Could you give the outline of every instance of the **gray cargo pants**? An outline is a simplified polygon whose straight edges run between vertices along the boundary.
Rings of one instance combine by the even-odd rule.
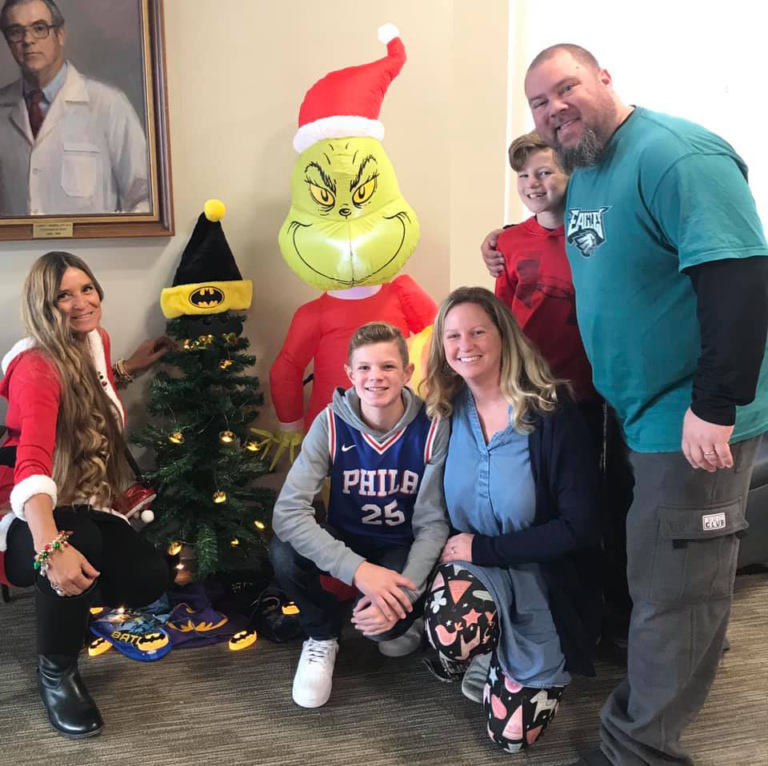
[[[601,749],[614,766],[655,766],[675,764],[690,766],[694,761],[679,742],[683,731],[704,704],[717,672],[729,618],[739,544],[738,536],[747,526],[744,515],[752,468],[761,436],[731,445],[735,468],[711,473],[691,468],[682,453],[629,453],[635,477],[635,496],[627,518],[628,581],[633,607],[629,636],[627,678],[612,692],[601,713]]]

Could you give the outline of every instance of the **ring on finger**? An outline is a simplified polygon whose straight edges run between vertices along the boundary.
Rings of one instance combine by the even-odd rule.
[[[713,451],[708,451],[703,453],[705,457],[706,456],[711,456],[717,454],[715,450],[711,450]]]

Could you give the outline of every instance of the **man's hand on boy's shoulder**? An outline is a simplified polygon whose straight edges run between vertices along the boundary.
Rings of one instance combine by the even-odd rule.
[[[388,620],[394,616],[404,620],[407,612],[412,611],[412,603],[405,589],[416,590],[416,586],[412,580],[393,570],[363,561],[354,573],[353,584],[379,608]]]
[[[503,254],[496,249],[499,236],[500,236],[504,229],[498,229],[492,231],[486,236],[481,245],[481,254],[487,269],[492,277],[496,278],[504,272],[505,263]]]

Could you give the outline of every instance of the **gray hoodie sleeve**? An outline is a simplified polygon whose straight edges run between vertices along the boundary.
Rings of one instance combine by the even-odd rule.
[[[357,568],[365,559],[337,540],[317,523],[312,502],[320,491],[331,466],[329,448],[327,410],[323,410],[315,419],[302,443],[301,450],[286,479],[274,509],[272,522],[273,530],[280,540],[291,545],[299,554],[314,562],[318,568],[351,585]]]
[[[449,530],[443,484],[444,468],[450,433],[450,420],[442,419],[438,425],[431,461],[426,465],[415,504],[412,522],[414,541],[411,547],[403,574],[413,580],[417,587],[417,592],[408,591],[411,600],[415,601],[425,590],[429,576],[449,535]]]

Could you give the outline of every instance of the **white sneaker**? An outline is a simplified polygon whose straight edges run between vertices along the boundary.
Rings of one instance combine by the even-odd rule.
[[[379,641],[378,647],[381,654],[390,657],[400,657],[408,655],[417,650],[421,644],[421,638],[423,630],[423,619],[417,619],[404,634],[396,638],[385,641]]]
[[[302,652],[294,679],[292,691],[293,700],[297,705],[307,708],[313,708],[322,706],[328,701],[332,688],[332,680],[335,662],[339,647],[337,639],[325,640],[316,640],[311,638],[304,642]]]

